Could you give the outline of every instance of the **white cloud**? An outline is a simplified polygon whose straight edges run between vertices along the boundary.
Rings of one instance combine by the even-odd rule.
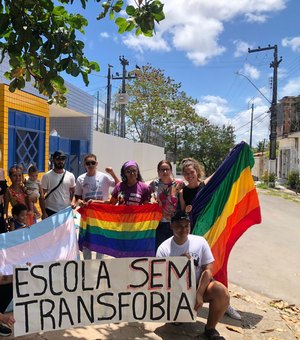
[[[123,37],[123,42],[127,45],[141,52],[147,50],[158,50],[169,51],[172,47],[185,53],[187,57],[196,65],[204,65],[211,59],[216,56],[223,54],[226,49],[219,43],[219,39],[224,29],[224,23],[228,22],[243,16],[248,20],[257,21],[261,22],[267,18],[267,14],[281,10],[285,7],[287,0],[262,0],[258,1],[250,0],[229,1],[221,0],[191,0],[187,1],[177,0],[166,0],[164,8],[166,19],[157,26],[157,32],[158,38],[146,40],[142,36],[137,37],[133,34],[129,36]]]
[[[233,42],[236,47],[236,49],[234,53],[234,57],[238,57],[249,54],[248,53],[248,48],[252,49],[253,46],[246,42],[240,40],[236,40]]]
[[[226,114],[230,111],[228,104],[226,100],[218,96],[207,95],[207,96],[202,97],[198,104],[196,104],[195,108],[197,113],[201,116],[207,118],[212,124],[221,125],[226,124],[226,126],[229,122],[228,116],[227,118]]]
[[[298,77],[296,78],[290,79],[286,85],[282,87],[279,91],[279,98],[281,98],[285,96],[299,96],[300,94],[300,77]]]
[[[241,71],[241,75],[242,74],[252,79],[259,79],[260,75],[260,71],[258,69],[251,65],[247,63],[246,63]]]
[[[109,33],[107,32],[102,32],[99,34],[101,38],[109,38]]]
[[[258,142],[264,139],[267,139],[269,134],[269,127],[270,115],[268,111],[269,110],[268,106],[261,104],[258,98],[255,98],[254,102],[253,117],[252,140],[252,146],[256,146]],[[231,124],[235,126],[236,143],[244,140],[250,144],[251,117],[252,108],[251,107],[251,102],[248,110],[244,110],[237,113]]]
[[[142,36],[128,35],[124,37],[123,41],[127,46],[136,50],[141,53],[142,53],[146,50],[171,51],[169,46],[165,40],[161,38],[160,34],[156,34],[155,36],[150,38],[148,37]]]
[[[292,38],[286,38],[282,39],[282,45],[285,47],[290,47],[293,51],[298,52],[300,52],[300,36]]]
[[[268,139],[269,129],[269,114],[268,112],[269,108],[260,97],[248,98],[245,104],[249,107],[249,109],[238,112],[232,117],[232,110],[225,99],[217,96],[208,95],[201,98],[199,102],[196,106],[196,111],[199,115],[208,119],[213,124],[221,126],[222,124],[231,125],[235,127],[236,143],[244,140],[249,143],[250,139],[251,115],[251,104],[254,102],[252,139],[252,145],[256,146],[257,143],[265,138]]]
[[[263,23],[267,20],[267,16],[266,15],[251,13],[246,13],[245,17],[248,22],[259,23]]]

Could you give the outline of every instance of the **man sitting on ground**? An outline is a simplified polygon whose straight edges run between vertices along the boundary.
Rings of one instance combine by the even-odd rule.
[[[206,240],[200,236],[190,234],[190,224],[189,217],[183,212],[179,211],[171,218],[171,228],[173,231],[173,236],[162,243],[158,248],[156,256],[160,257],[177,256],[186,256],[194,262],[195,268],[197,287],[196,296],[195,311],[201,308],[204,302],[209,302],[209,312],[206,326],[204,332],[208,339],[220,340],[224,339],[215,328],[220,319],[222,318],[229,304],[229,294],[227,288],[219,282],[214,280],[212,276],[214,259],[209,246]]]

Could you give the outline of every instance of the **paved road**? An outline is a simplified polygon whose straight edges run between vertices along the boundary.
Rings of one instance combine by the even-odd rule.
[[[228,266],[229,272],[229,281],[251,290],[273,298],[282,299],[290,303],[300,306],[300,205],[282,198],[268,195],[261,193],[259,195],[262,213],[262,224],[253,226],[238,240],[231,253]]]

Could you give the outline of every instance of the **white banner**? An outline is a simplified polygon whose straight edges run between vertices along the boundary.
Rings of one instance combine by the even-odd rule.
[[[196,313],[193,308],[195,303],[196,287],[194,268],[193,262],[184,257],[171,257],[167,258],[131,258],[79,261],[60,261],[30,266],[15,266],[14,271],[14,316],[16,320],[14,331],[15,336],[19,336],[42,331],[49,331],[93,324],[127,322],[191,322],[196,321]]]

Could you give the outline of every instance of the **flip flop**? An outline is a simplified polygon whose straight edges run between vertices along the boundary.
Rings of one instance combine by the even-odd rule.
[[[222,336],[220,334],[216,329],[207,329],[205,326],[205,330],[204,333],[209,340],[224,340],[226,339]]]

